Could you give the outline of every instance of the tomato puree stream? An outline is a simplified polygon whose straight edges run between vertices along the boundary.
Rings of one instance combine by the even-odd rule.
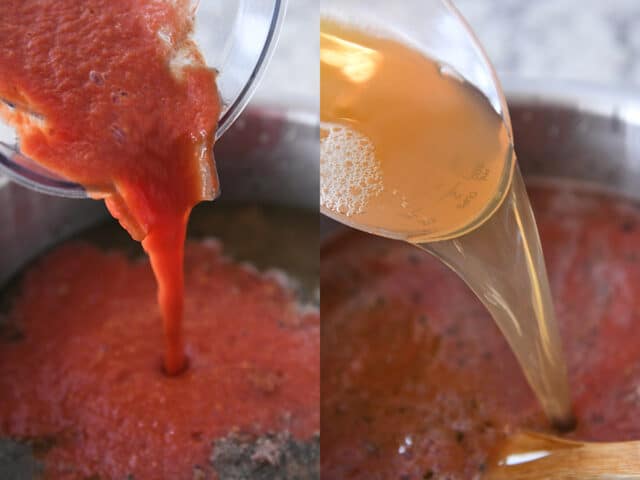
[[[93,198],[104,198],[111,212],[149,254],[158,285],[158,300],[163,316],[166,348],[165,369],[175,375],[185,367],[182,334],[183,286],[182,262],[186,223],[192,207],[201,200],[214,198],[219,190],[212,154],[215,129],[220,110],[214,72],[206,67],[202,56],[190,37],[193,15],[191,1],[119,0],[3,0],[0,5],[0,114],[17,128],[21,151],[42,166],[68,180],[82,184]]]

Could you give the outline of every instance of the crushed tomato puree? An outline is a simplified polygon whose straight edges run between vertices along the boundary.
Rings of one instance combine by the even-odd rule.
[[[104,199],[110,211],[147,251],[158,282],[158,300],[162,311],[166,340],[165,368],[171,374],[177,373],[185,367],[182,336],[183,284],[182,262],[186,223],[192,207],[201,200],[215,198],[218,186],[212,154],[215,130],[220,109],[214,72],[207,68],[200,52],[190,38],[193,11],[190,1],[117,0],[3,0],[0,5],[0,114],[18,129],[22,152],[45,168],[85,187],[91,196]]]
[[[66,243],[37,261],[24,275],[12,307],[3,322],[16,328],[11,339],[0,338],[0,435],[38,445],[46,479],[62,480],[95,479],[217,479],[212,460],[212,442],[235,432],[258,435],[267,432],[287,432],[304,441],[319,432],[319,344],[320,330],[318,310],[300,307],[292,291],[274,277],[224,257],[218,243],[207,241],[185,245],[185,330],[190,368],[173,379],[163,374],[156,344],[161,341],[153,275],[146,260],[127,258],[124,254],[104,251],[84,243]]]
[[[480,301],[454,273],[434,258],[410,245],[350,231],[325,244],[321,252],[322,361],[321,366],[321,475],[323,479],[353,479],[396,478],[409,480],[478,478],[485,471],[488,456],[511,433],[521,428],[553,433],[509,347]],[[568,437],[584,440],[620,441],[640,438],[640,359],[638,323],[640,319],[640,206],[627,200],[565,187],[537,187],[529,190],[543,246],[567,362],[577,427]]]

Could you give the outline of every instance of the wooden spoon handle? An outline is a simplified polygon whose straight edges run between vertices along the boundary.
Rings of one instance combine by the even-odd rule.
[[[491,480],[513,479],[524,480],[595,480],[604,479],[613,480],[640,479],[640,441],[608,443],[585,443],[566,440],[551,436],[532,433],[521,433],[509,439],[508,445],[493,462],[483,478]]]

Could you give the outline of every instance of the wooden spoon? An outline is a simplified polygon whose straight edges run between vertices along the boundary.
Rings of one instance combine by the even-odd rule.
[[[640,441],[599,443],[574,441],[543,434],[524,432],[510,437],[494,459],[490,462],[489,467],[482,479],[497,480],[508,479],[529,480],[550,479],[557,480],[640,479]]]

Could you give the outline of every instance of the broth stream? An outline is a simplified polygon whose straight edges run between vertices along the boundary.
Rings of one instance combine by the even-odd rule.
[[[457,272],[483,302],[504,334],[547,415],[557,424],[566,425],[571,416],[567,377],[536,225],[519,171],[513,165],[513,151],[510,136],[502,120],[482,94],[452,74],[450,70],[397,41],[323,19],[321,27],[321,207],[324,213],[346,223],[354,222],[367,231],[407,241],[435,255]]]

